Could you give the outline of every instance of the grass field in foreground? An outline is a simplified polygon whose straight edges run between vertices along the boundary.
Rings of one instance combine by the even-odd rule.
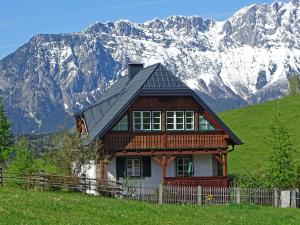
[[[227,224],[238,225],[296,225],[300,224],[300,213],[299,209],[280,209],[271,207],[249,206],[244,205],[212,206],[162,205],[100,197],[89,196],[79,193],[47,192],[26,191],[20,189],[4,187],[0,189],[0,225],[53,224],[57,225],[78,224],[87,224],[91,225],[96,224],[131,224],[135,225],[144,224],[170,224],[183,225],[188,224],[223,225]]]
[[[224,121],[240,138],[244,143],[242,146],[236,146],[235,150],[229,154],[229,174],[243,174],[248,172],[261,172],[265,169],[267,162],[267,153],[269,149],[263,138],[269,134],[272,118],[275,112],[278,111],[282,114],[282,119],[288,128],[291,135],[297,151],[296,158],[299,165],[300,157],[300,95],[296,95],[283,98],[283,99],[250,106],[225,112],[219,113],[219,115]]]

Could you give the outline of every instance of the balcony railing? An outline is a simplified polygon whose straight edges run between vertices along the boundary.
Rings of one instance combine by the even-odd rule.
[[[143,133],[141,132],[137,133],[123,132],[109,132],[104,139],[105,145],[110,149],[116,151],[124,150],[161,149],[192,149],[219,148],[223,148],[227,146],[227,135],[220,133],[212,133],[190,132],[183,132],[179,133],[175,132],[152,132]]]
[[[178,186],[187,186],[194,187],[198,186],[205,187],[228,187],[228,180],[227,176],[215,176],[213,177],[165,177],[164,179],[164,183],[165,185]]]

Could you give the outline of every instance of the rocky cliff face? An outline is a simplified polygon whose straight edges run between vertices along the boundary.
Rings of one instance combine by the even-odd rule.
[[[104,23],[96,22],[81,32],[65,34],[43,34],[34,36],[30,41],[0,61],[0,96],[4,97],[6,103],[8,116],[14,121],[14,131],[18,133],[44,133],[56,130],[59,124],[71,125],[72,121],[70,115],[83,107],[95,102],[107,87],[126,72],[127,62],[141,61],[148,65],[159,62],[165,65],[192,88],[217,111],[238,107],[248,104],[279,98],[289,91],[289,76],[300,76],[300,0],[295,0],[288,3],[278,3],[247,6],[237,12],[226,21],[216,21],[195,16],[188,17],[178,16],[173,16],[162,20],[156,19],[140,24],[124,20]]]

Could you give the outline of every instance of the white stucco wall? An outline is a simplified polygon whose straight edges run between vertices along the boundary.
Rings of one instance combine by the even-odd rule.
[[[194,176],[213,176],[213,169],[212,156],[210,155],[197,155],[193,157],[194,167]],[[131,178],[130,181],[137,185],[157,185],[161,183],[162,179],[162,169],[160,165],[156,163],[152,158],[151,161],[151,177],[147,177],[133,180]],[[108,179],[115,181],[116,179],[116,162],[115,158],[110,161],[106,168],[107,170],[107,175]],[[167,177],[174,177],[175,175],[175,159],[166,169]],[[125,180],[120,178],[120,181],[123,182]]]
[[[89,164],[85,164],[81,169],[80,174],[86,174],[86,178],[95,179],[96,179],[97,175],[97,167],[93,160]],[[87,190],[86,193],[91,194],[97,195],[98,193],[99,192],[95,191],[96,187],[96,181],[91,180],[91,188],[95,190]]]
[[[194,176],[214,176],[214,167],[215,167],[213,162],[212,155],[193,155],[194,169]],[[151,177],[148,177],[136,179],[130,179],[129,181],[136,185],[143,185],[147,186],[160,184],[162,180],[162,169],[160,165],[156,163],[152,158],[151,161]],[[95,164],[92,161],[90,165],[86,165],[82,169],[82,173],[86,173],[88,178],[95,178],[99,176],[98,173],[99,170]],[[107,177],[109,180],[116,181],[116,161],[114,157],[107,165],[106,169],[107,171]],[[167,177],[175,177],[175,165],[176,159],[166,168]],[[124,178],[120,178],[120,182],[124,182]]]
[[[211,176],[213,175],[212,160],[212,156],[210,155],[196,155],[193,157],[194,167],[194,176]]]

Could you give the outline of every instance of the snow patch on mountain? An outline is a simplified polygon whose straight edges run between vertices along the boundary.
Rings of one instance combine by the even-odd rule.
[[[147,66],[158,62],[162,63],[194,90],[210,105],[217,111],[230,109],[281,97],[289,92],[289,84],[288,80],[290,76],[300,76],[300,0],[294,0],[287,3],[275,2],[271,4],[256,4],[244,7],[225,21],[216,21],[195,16],[173,16],[163,19],[155,19],[142,23],[134,23],[128,20],[121,20],[106,23],[96,22],[80,32],[65,34],[42,34],[34,36],[30,41],[0,61],[0,95],[4,97],[9,117],[13,120],[15,133],[38,133],[55,131],[60,123],[68,126],[74,122],[70,115],[86,106],[95,103],[107,88],[111,86],[120,77],[126,75],[127,63],[134,61],[143,62]]]

